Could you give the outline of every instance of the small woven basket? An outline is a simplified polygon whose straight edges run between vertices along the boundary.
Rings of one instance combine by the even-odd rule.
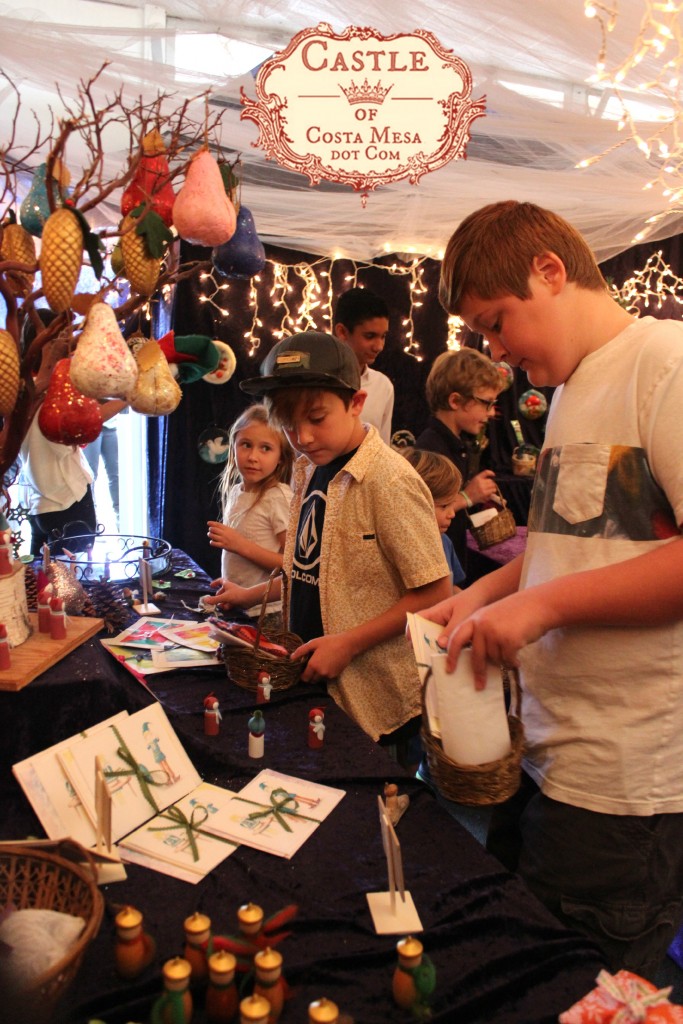
[[[538,449],[529,445],[520,445],[515,448],[512,453],[512,463],[513,475],[521,477],[533,477],[536,471],[538,455]]]
[[[3,1010],[10,1008],[10,1016],[4,1019],[20,1022],[24,1020],[37,1024],[50,1018],[57,1002],[66,991],[78,972],[85,950],[98,931],[105,903],[96,883],[96,869],[90,853],[71,839],[59,845],[71,847],[79,860],[88,861],[89,869],[55,853],[19,845],[1,844],[0,849],[0,907],[12,906],[19,910],[31,908],[52,910],[82,917],[86,923],[82,933],[60,960],[33,980],[30,987],[12,992],[3,992]]]
[[[223,644],[220,651],[229,679],[242,688],[253,692],[257,691],[259,675],[265,671],[269,675],[273,692],[285,690],[293,686],[299,681],[304,664],[301,660],[293,661],[288,657],[274,657],[263,654],[258,648],[262,634],[268,640],[283,646],[289,655],[304,642],[299,636],[289,631],[273,631],[266,634],[261,631],[272,583],[281,570],[276,570],[270,576],[263,598],[257,625],[253,647],[246,647]],[[287,609],[286,576],[282,575],[282,593],[283,619],[287,622]]]
[[[425,702],[426,690],[431,678],[431,670],[427,672],[422,691],[422,714],[421,737],[432,779],[440,793],[448,799],[468,806],[484,806],[502,803],[517,792],[521,778],[521,763],[524,745],[523,725],[519,716],[521,707],[521,692],[518,681],[512,687],[505,672],[504,677],[506,686],[515,692],[515,710],[508,715],[511,743],[510,753],[501,759],[479,765],[462,765],[452,760],[445,754],[441,741],[431,733]]]
[[[501,493],[497,490],[498,501],[500,505],[500,511],[493,517],[481,525],[475,526],[470,519],[469,529],[481,551],[516,536],[516,525],[514,517]]]

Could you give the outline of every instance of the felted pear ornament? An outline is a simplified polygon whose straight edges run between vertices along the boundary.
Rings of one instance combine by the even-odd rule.
[[[38,414],[39,427],[46,439],[56,443],[68,445],[76,444],[81,445],[92,442],[98,437],[102,427],[102,414],[99,402],[86,396],[73,385],[70,374],[72,360],[68,357],[60,360],[56,363],[49,381],[46,393]]]
[[[182,396],[182,392],[173,375],[166,358],[157,342],[151,339],[139,349],[136,355],[138,370],[138,376],[134,387],[128,398],[131,408],[144,415],[159,416],[170,414],[177,408]]]
[[[173,220],[173,208],[176,196],[171,183],[165,145],[159,131],[155,128],[144,136],[142,144],[143,153],[132,180],[123,193],[121,199],[121,211],[124,217],[141,204],[149,204],[149,208],[159,215],[167,227],[171,227]]]
[[[266,258],[265,249],[258,236],[252,213],[246,206],[240,204],[237,217],[235,234],[225,243],[212,251],[212,264],[222,276],[239,279],[248,279],[261,272],[265,266]]]
[[[47,180],[47,163],[42,163],[36,168],[29,190],[20,206],[20,218],[22,226],[32,235],[41,238],[44,226],[51,212],[48,193]],[[62,207],[67,196],[70,177],[70,172],[57,158],[53,163],[52,170],[52,189],[55,208]]]
[[[0,330],[0,416],[7,416],[11,414],[15,407],[18,394],[20,364],[17,346],[11,334],[5,330]]]
[[[183,186],[178,194],[173,207],[173,223],[180,237],[190,243],[207,247],[219,246],[228,241],[234,234],[236,227],[236,212],[233,204],[226,192],[219,166],[207,149],[202,149],[192,157]]]
[[[119,329],[115,313],[107,303],[95,302],[90,308],[75,352],[71,362],[71,379],[75,387],[91,398],[102,399],[116,397],[126,399],[133,389],[138,375],[137,363]]]

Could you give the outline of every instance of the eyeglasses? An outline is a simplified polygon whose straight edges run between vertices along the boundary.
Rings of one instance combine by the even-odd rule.
[[[491,400],[486,400],[479,397],[475,395],[468,395],[464,396],[472,400],[477,402],[486,409],[487,413],[488,412],[492,411],[495,407],[497,399]]]

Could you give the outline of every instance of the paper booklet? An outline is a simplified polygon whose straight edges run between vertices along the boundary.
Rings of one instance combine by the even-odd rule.
[[[204,783],[187,756],[161,705],[157,702],[131,715],[125,711],[12,767],[15,775],[51,838],[73,837],[88,848],[96,844],[96,764],[99,760],[111,799],[111,837],[123,860],[128,860],[196,883],[234,850],[237,844],[218,834],[213,826],[215,819],[224,815],[227,804],[235,795],[232,791]]]
[[[218,647],[218,642],[210,638],[208,624],[195,621],[148,617],[141,619],[114,637],[101,641],[103,647],[137,678],[144,682],[144,676],[183,668],[214,667],[218,664],[215,653]]]
[[[434,654],[443,654],[443,649],[437,643],[438,637],[444,633],[444,627],[410,611],[407,615],[407,622],[416,663],[421,684],[424,685],[427,674],[432,664],[431,659]],[[426,690],[425,705],[428,718],[430,731],[435,738],[440,738],[441,735],[436,692],[433,679]]]
[[[279,773],[265,768],[228,803],[225,814],[215,824],[216,832],[241,844],[289,859],[314,832],[345,795],[345,791]]]
[[[48,837],[55,841],[69,836],[86,848],[94,845],[96,841],[95,828],[90,816],[72,785],[57,756],[58,751],[66,748],[74,741],[72,737],[13,765],[11,770],[24,791]],[[86,736],[102,729],[111,724],[117,724],[128,717],[128,712],[124,711],[80,734]]]

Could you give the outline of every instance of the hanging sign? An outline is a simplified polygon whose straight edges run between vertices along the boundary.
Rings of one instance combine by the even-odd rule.
[[[351,186],[365,197],[379,186],[407,178],[413,184],[457,157],[464,157],[472,122],[485,114],[485,98],[471,100],[472,79],[469,67],[427,31],[383,36],[373,29],[351,26],[336,35],[326,23],[297,33],[285,49],[262,64],[256,78],[256,100],[250,100],[242,89],[242,118],[253,120],[259,127],[258,145],[280,165],[306,175],[313,186],[323,179]]]

